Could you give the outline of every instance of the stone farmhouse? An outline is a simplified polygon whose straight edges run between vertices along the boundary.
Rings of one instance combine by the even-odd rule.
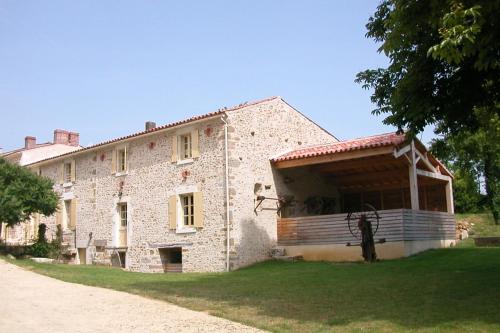
[[[133,271],[152,272],[216,272],[240,268],[269,258],[272,249],[278,246],[290,256],[301,256],[307,260],[362,260],[360,247],[346,246],[347,242],[356,242],[356,235],[350,232],[346,220],[346,213],[364,210],[367,203],[377,211],[380,222],[376,237],[385,239],[377,248],[380,259],[402,257],[430,248],[449,246],[454,243],[455,232],[451,186],[452,176],[441,163],[430,154],[420,142],[406,140],[404,135],[392,133],[346,141],[339,140],[277,96],[256,102],[244,104],[161,126],[148,121],[144,131],[31,163],[26,167],[55,181],[55,190],[61,197],[59,212],[52,217],[37,216],[37,223],[45,223],[52,239],[60,225],[64,242],[73,249],[74,261],[81,264],[101,263],[119,265]]]
[[[12,163],[23,166],[37,162],[44,159],[75,151],[82,148],[79,144],[79,133],[56,129],[54,132],[54,137],[53,142],[37,143],[36,137],[32,136],[26,136],[24,142],[24,147],[14,150],[8,152],[0,153],[1,157]],[[0,239],[11,244],[21,244],[31,241],[35,236],[37,232],[37,218],[32,219],[28,224],[23,224],[8,228],[4,225],[1,226]]]

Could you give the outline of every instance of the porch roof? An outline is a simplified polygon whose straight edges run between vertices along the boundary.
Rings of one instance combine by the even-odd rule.
[[[408,166],[408,160],[402,157],[409,147],[411,141],[407,139],[406,135],[395,132],[364,137],[327,144],[310,146],[290,151],[271,159],[275,168],[279,169],[308,166],[315,166],[325,169],[335,165],[334,170],[343,165],[352,170],[358,168],[363,169],[364,172],[378,164],[383,164],[387,165],[396,163],[398,167]],[[414,142],[416,148],[422,158],[418,161],[419,166],[428,171],[438,172],[449,177],[454,177],[451,173],[441,162],[428,152],[426,148],[420,141],[415,139]],[[320,163],[325,166],[319,166]]]
[[[364,137],[323,145],[310,146],[288,152],[270,160],[275,163],[285,161],[301,159],[311,157],[316,157],[326,155],[342,153],[365,149],[390,146],[393,147],[397,147],[407,140],[404,134],[399,134],[396,132],[391,132],[372,136]]]

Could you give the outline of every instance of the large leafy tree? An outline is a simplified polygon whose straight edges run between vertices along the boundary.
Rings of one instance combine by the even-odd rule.
[[[58,203],[58,196],[53,190],[53,184],[50,179],[38,176],[29,170],[18,165],[12,164],[8,162],[4,159],[0,157],[0,222],[5,223],[10,226],[26,221],[35,213],[40,213],[47,216],[51,215],[56,211]]]
[[[413,135],[423,130],[426,125],[435,124],[437,133],[455,145],[458,150],[473,149],[468,153],[457,157],[473,156],[482,171],[490,204],[497,222],[500,216],[499,198],[500,182],[498,168],[500,149],[499,143],[493,141],[498,135],[500,129],[497,125],[500,114],[500,0],[430,0],[426,1],[412,0],[383,0],[367,24],[367,36],[382,44],[378,50],[385,53],[390,61],[388,67],[368,70],[358,73],[356,81],[373,90],[371,98],[376,106],[372,113],[386,116],[384,123],[394,125]],[[461,140],[476,143],[475,147],[467,143],[460,147]]]

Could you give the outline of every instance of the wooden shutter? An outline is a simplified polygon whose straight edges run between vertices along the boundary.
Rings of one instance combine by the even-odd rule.
[[[60,166],[59,179],[59,183],[62,184],[64,183],[64,163],[61,163]]]
[[[56,224],[62,226],[63,213],[62,210],[62,201],[59,201],[58,207],[56,213]]]
[[[115,174],[117,169],[117,158],[116,160],[117,153],[116,149],[112,151],[112,157],[111,166],[111,170],[112,174]]]
[[[169,228],[172,229],[176,229],[177,227],[177,197],[178,196],[174,195],[169,197],[168,202],[168,212]]]
[[[199,133],[197,129],[196,129],[192,131],[191,132],[191,145],[192,153],[191,151],[192,158],[197,158],[200,156],[199,149]]]
[[[70,223],[69,227],[72,231],[73,230],[76,228],[76,224],[77,220],[76,221],[77,215],[77,199],[75,198],[71,200],[70,209],[71,209],[70,216]]]
[[[124,172],[128,172],[128,157],[127,146],[126,146],[122,149],[124,149]]]
[[[71,182],[75,182],[76,178],[76,165],[75,160],[72,160],[71,163]]]
[[[197,228],[202,228],[203,226],[203,199],[202,192],[195,192],[194,194],[193,192],[194,206],[194,226]]]
[[[177,135],[174,135],[172,138],[172,152],[171,161],[173,162],[177,162],[178,158],[178,154],[177,149],[178,151]]]

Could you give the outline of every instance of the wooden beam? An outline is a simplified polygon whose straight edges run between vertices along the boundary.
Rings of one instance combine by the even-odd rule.
[[[419,169],[416,169],[417,176],[418,175],[425,177],[436,179],[444,181],[451,181],[451,177],[437,173],[427,171]]]
[[[446,185],[445,190],[446,196],[447,212],[451,214],[454,214],[454,202],[453,198],[452,181],[453,180],[449,179]]]
[[[393,149],[390,145],[386,147],[381,147],[358,150],[345,152],[339,152],[318,156],[296,159],[291,160],[279,161],[274,163],[274,167],[277,169],[281,169],[299,167],[310,165],[320,164],[333,162],[340,161],[351,160],[373,156],[388,154],[393,153]]]
[[[396,159],[400,157],[405,154],[411,150],[411,145],[406,145],[408,146],[403,147],[400,149],[394,148],[393,155]]]
[[[384,155],[389,157],[372,158],[368,158],[360,159],[352,161],[351,160],[347,161],[335,162],[327,164],[322,164],[313,166],[312,170],[322,173],[332,173],[346,171],[352,171],[353,173],[359,170],[361,172],[372,170],[376,167],[397,168],[403,167],[408,164],[403,160],[399,160],[395,159],[390,155]]]
[[[427,157],[428,156],[423,155],[417,148],[416,152],[419,157],[420,157],[420,161],[422,161],[428,169],[432,171],[431,172],[437,173],[437,171],[434,165],[432,165],[432,164]]]
[[[332,179],[336,184],[343,185],[347,185],[350,183],[378,182],[385,180],[389,180],[406,179],[406,173],[404,169],[399,170],[394,170],[375,172],[370,172],[364,173],[345,176],[341,175],[336,177],[332,177]]]
[[[418,189],[417,170],[416,165],[417,161],[417,157],[415,151],[415,144],[412,139],[411,145],[411,149],[409,153],[410,155],[411,164],[409,167],[409,173],[410,191],[411,205],[411,209],[415,210],[419,210],[419,198]]]

